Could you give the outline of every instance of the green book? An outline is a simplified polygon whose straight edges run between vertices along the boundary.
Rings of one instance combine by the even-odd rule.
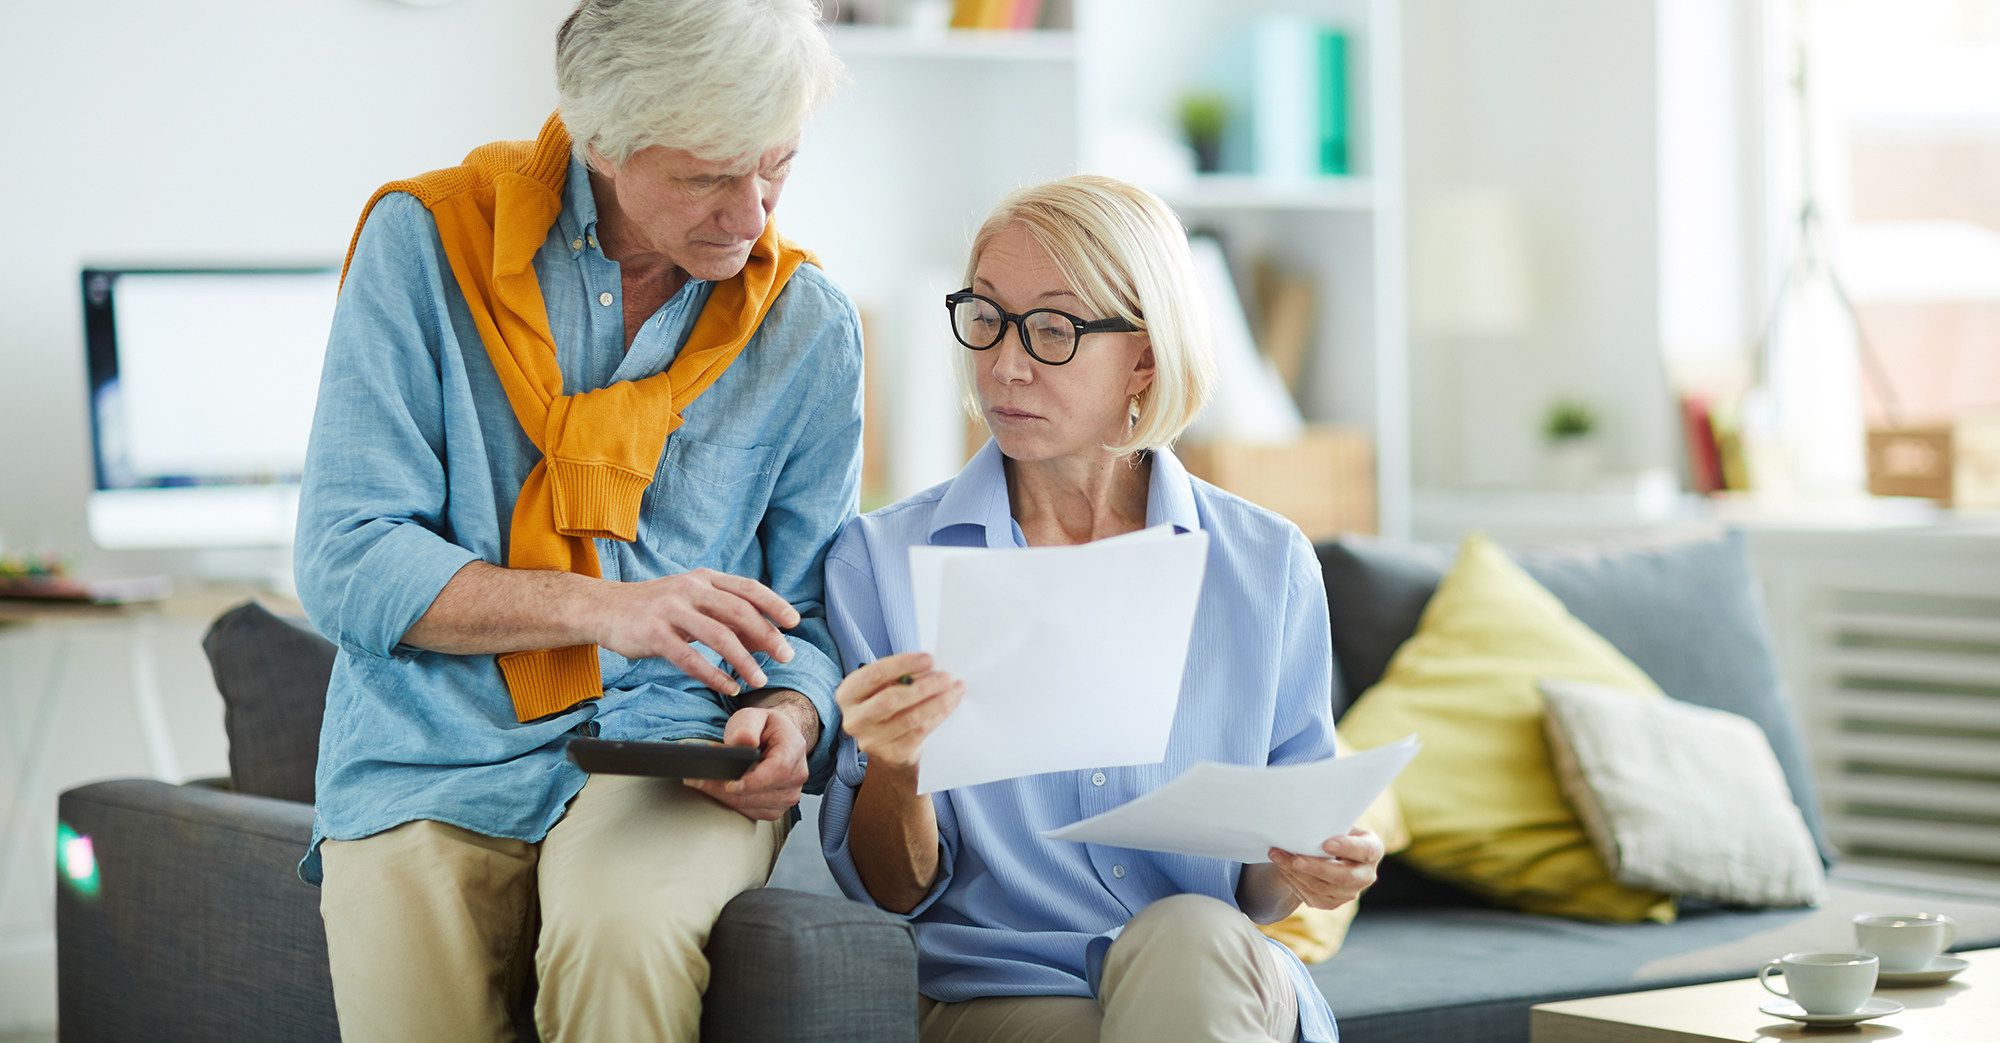
[[[1345,33],[1324,29],[1320,34],[1318,60],[1319,88],[1318,122],[1319,138],[1319,171],[1326,175],[1344,175],[1350,173],[1349,140],[1348,40]]]

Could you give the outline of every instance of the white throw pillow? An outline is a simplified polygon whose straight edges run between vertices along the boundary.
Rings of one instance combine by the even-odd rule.
[[[1824,896],[1824,872],[1819,856],[1764,732],[1746,717],[1670,699],[1647,699],[1598,684],[1545,677],[1537,682],[1546,702],[1545,727],[1558,778],[1613,878],[1627,885],[1752,907],[1818,905]]]

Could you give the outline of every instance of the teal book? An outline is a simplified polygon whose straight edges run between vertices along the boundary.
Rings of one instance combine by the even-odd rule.
[[[1318,39],[1318,171],[1325,175],[1347,175],[1350,171],[1349,133],[1350,129],[1348,75],[1348,39],[1345,33],[1323,29]]]
[[[1317,72],[1320,26],[1301,17],[1267,15],[1240,23],[1222,39],[1208,75],[1208,87],[1226,97],[1229,112],[1221,142],[1221,170],[1278,179],[1310,178],[1319,172]]]
[[[1266,15],[1239,23],[1222,38],[1209,67],[1205,87],[1225,97],[1228,113],[1220,143],[1220,170],[1282,180],[1350,174],[1349,35],[1308,19],[1286,15]]]

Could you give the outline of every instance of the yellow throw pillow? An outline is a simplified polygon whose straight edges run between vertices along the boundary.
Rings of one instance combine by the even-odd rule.
[[[1265,935],[1287,946],[1305,963],[1318,963],[1340,951],[1346,933],[1358,909],[1359,901],[1355,900],[1332,910],[1318,909],[1302,905],[1286,918],[1273,924],[1259,925],[1259,930]]]
[[[1381,681],[1360,698],[1341,721],[1341,733],[1358,748],[1372,748],[1417,732],[1423,748],[1394,784],[1413,841],[1400,857],[1431,875],[1528,911],[1612,922],[1672,921],[1676,911],[1671,896],[1620,884],[1611,877],[1561,790],[1543,731],[1544,704],[1535,682],[1544,677],[1572,678],[1656,698],[1665,697],[1648,677],[1606,641],[1569,614],[1559,601],[1476,532],[1463,541],[1457,561],[1430,601],[1415,633],[1398,651]]]
[[[1359,903],[1355,900],[1335,909],[1325,910],[1302,906],[1285,919],[1258,928],[1266,935],[1286,945],[1307,964],[1322,961],[1339,951]],[[1355,825],[1373,832],[1382,838],[1387,852],[1400,851],[1410,843],[1410,837],[1392,787],[1383,791],[1360,816]],[[1347,756],[1357,751],[1336,731],[1336,756]]]

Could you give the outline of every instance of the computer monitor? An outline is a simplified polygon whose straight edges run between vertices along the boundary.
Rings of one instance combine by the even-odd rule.
[[[298,489],[338,287],[338,271],[331,268],[234,269],[92,268],[82,272],[95,476],[87,513],[92,540],[105,549],[289,547],[295,527]]]

